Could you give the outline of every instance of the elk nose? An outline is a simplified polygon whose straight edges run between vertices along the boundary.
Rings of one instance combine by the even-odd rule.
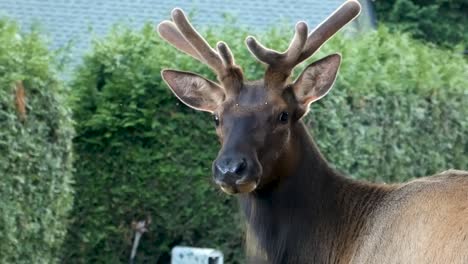
[[[215,170],[220,174],[224,176],[229,175],[241,175],[245,170],[247,166],[247,163],[245,158],[233,158],[227,157],[229,158],[224,158],[217,161],[216,160],[215,166]]]
[[[256,167],[255,163],[251,163],[252,161],[241,156],[240,157],[232,156],[222,156],[216,160],[213,165],[213,175],[215,183],[225,192],[230,194],[243,193],[248,193],[254,190],[257,186],[259,177],[258,178],[259,172]]]

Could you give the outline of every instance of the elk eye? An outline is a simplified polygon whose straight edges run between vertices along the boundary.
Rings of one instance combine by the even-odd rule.
[[[289,114],[287,112],[284,112],[280,113],[279,117],[279,121],[284,124],[288,122]]]
[[[219,118],[217,115],[214,115],[213,118],[215,125],[217,128],[219,125],[219,121],[220,123]]]

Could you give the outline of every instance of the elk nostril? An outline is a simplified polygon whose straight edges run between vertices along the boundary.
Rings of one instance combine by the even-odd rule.
[[[237,165],[235,171],[236,174],[240,174],[247,166],[247,163],[245,159],[243,158]]]

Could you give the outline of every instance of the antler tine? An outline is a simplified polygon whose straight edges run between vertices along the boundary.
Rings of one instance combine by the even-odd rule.
[[[200,56],[200,55],[183,36],[172,21],[165,20],[158,25],[157,29],[161,37],[178,49],[184,52],[198,60],[203,63],[206,63]]]
[[[227,44],[223,42],[218,42],[217,47],[217,51],[212,48],[206,41],[193,27],[181,9],[176,8],[172,12],[172,18],[174,22],[170,21],[163,21],[158,26],[158,31],[161,37],[180,50],[190,55],[196,59],[207,65],[217,73],[219,81],[230,87],[232,91],[238,90],[241,85],[243,78],[242,70],[236,65],[235,65],[233,56]]]
[[[308,27],[306,23],[304,22],[300,22],[296,24],[296,32],[287,50],[286,54],[285,63],[290,64],[294,64],[298,58],[300,56],[305,44],[307,39]]]
[[[335,34],[342,28],[360,14],[361,6],[357,0],[349,0],[344,3],[332,14],[322,23],[316,27],[316,28],[309,36],[307,40],[303,51],[297,62],[298,64],[309,57],[323,45],[329,38]]]
[[[250,36],[246,39],[246,44],[253,55],[259,60],[267,64],[271,67],[285,66],[285,64],[289,64],[294,62],[300,55],[307,39],[307,33],[308,31],[306,23],[302,22],[296,23],[295,34],[288,48],[285,52],[281,53],[274,50],[267,48],[258,42],[254,37]]]
[[[258,42],[253,36],[250,36],[246,38],[246,44],[252,55],[260,61],[270,65],[274,63],[278,57],[279,53],[273,50],[267,48]]]
[[[294,67],[312,55],[316,51],[332,36],[359,14],[361,7],[357,0],[349,0],[343,4],[307,37],[307,24],[303,22],[296,23],[295,35],[288,48],[283,54],[267,48],[262,45],[253,37],[246,38],[246,44],[251,52],[258,60],[267,64],[268,68],[265,74],[265,80],[269,82],[284,81],[288,78]]]
[[[200,36],[196,30],[194,29],[181,9],[176,8],[172,12],[172,17],[177,27],[182,34],[185,38],[198,53],[200,57],[203,61],[220,75],[224,74],[223,73],[223,63],[221,58],[209,45],[204,38]]]
[[[235,62],[230,49],[228,45],[224,42],[220,41],[219,43],[218,41],[217,47],[219,54],[221,57],[226,67],[230,67],[235,65]]]

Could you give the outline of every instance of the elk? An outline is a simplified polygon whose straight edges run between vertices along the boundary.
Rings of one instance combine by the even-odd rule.
[[[291,81],[290,76],[294,68],[313,54],[327,40],[359,14],[360,6],[356,0],[348,0],[327,19],[309,34],[306,22],[296,23],[294,36],[287,50],[281,53],[265,47],[252,37],[246,38],[246,45],[255,58],[266,65],[265,78],[255,81],[246,81],[226,42],[218,42],[214,50],[193,27],[180,9],[173,9],[171,21],[163,21],[157,26],[160,36],[175,47],[207,65],[217,74],[218,82],[214,82],[194,73],[165,69],[161,74],[170,89],[186,106],[213,114],[217,134],[222,146],[212,167],[214,181],[225,193],[237,195],[246,223],[246,250],[249,263],[468,263],[468,172],[453,170],[401,184],[379,184],[362,182],[343,175],[331,167],[320,152],[301,119],[309,110],[310,104],[324,97],[333,86],[341,61],[340,54],[329,55],[308,65],[295,81]]]

